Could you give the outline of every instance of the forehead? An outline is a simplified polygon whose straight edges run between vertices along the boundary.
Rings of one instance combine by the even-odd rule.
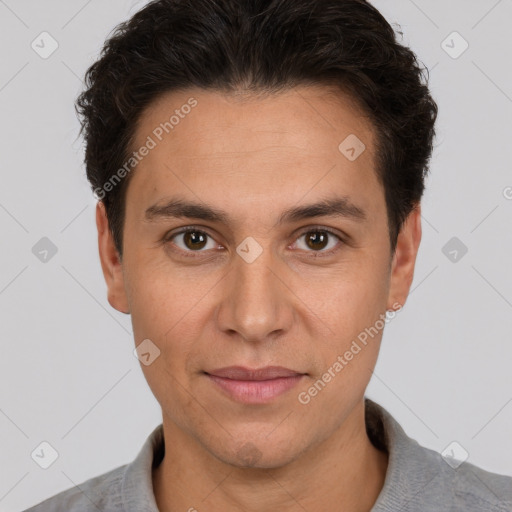
[[[326,150],[332,151],[333,140],[345,135],[356,134],[365,141],[371,153],[373,138],[373,128],[367,116],[350,95],[332,87],[312,86],[303,86],[288,89],[278,93],[225,93],[211,90],[195,89],[165,93],[151,103],[140,116],[135,136],[135,146],[142,144],[147,136],[152,134],[158,143],[164,143],[182,156],[209,154],[212,142],[216,150],[231,149],[235,146],[241,150],[260,149],[270,141],[275,146],[282,142],[286,144],[300,143],[301,148],[310,148],[313,154],[322,153]],[[199,135],[200,139],[186,140],[187,145],[181,144],[192,135]],[[230,133],[234,138],[223,138],[224,133]],[[338,155],[338,148],[336,143],[333,154]]]
[[[308,86],[294,88],[278,94],[262,95],[227,94],[209,90],[191,89],[163,94],[144,111],[139,120],[132,149],[136,150],[151,141],[152,148],[137,165],[127,197],[144,206],[174,192],[207,202],[235,206],[242,195],[246,204],[266,198],[270,205],[287,201],[296,202],[308,194],[310,199],[336,190],[343,196],[358,194],[361,202],[370,204],[376,194],[383,195],[375,174],[373,126],[351,97],[329,88]]]

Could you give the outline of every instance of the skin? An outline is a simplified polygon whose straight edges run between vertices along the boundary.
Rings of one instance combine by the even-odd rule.
[[[138,165],[127,190],[122,261],[116,252],[102,202],[97,205],[99,251],[111,306],[131,315],[136,345],[148,338],[161,350],[160,357],[141,369],[162,409],[166,454],[161,464],[153,470],[154,491],[159,510],[169,512],[193,510],[224,511],[370,511],[383,486],[388,460],[387,454],[376,449],[367,437],[364,420],[364,393],[377,360],[382,330],[307,404],[299,403],[298,394],[309,389],[349,348],[360,332],[376,323],[380,315],[405,303],[412,281],[421,234],[420,204],[409,216],[400,233],[395,252],[391,255],[384,192],[375,172],[373,125],[349,97],[322,86],[304,86],[267,96],[232,95],[195,89],[165,94],[141,115],[133,148],[139,148],[158,125],[192,96],[199,103]],[[202,372],[235,364],[255,368],[278,364],[307,374],[297,386],[265,405],[242,404],[224,395]],[[336,216],[317,217],[276,225],[279,215],[288,208],[309,204],[332,196],[345,196],[367,213],[364,221]],[[171,218],[145,221],[146,208],[175,196],[224,210],[230,221],[221,223],[189,218]],[[181,235],[162,243],[163,237],[191,225],[210,236],[199,250]],[[354,162],[347,159],[337,147],[350,134],[356,134],[367,148]],[[235,250],[250,235],[263,249],[258,258],[249,264]],[[337,233],[344,241],[330,234],[328,242],[308,246],[308,232],[318,233],[320,227]]]

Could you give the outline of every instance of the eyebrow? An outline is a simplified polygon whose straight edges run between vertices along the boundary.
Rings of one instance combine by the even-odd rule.
[[[353,203],[346,197],[332,197],[307,205],[294,207],[286,210],[279,216],[275,226],[321,216],[340,217],[362,222],[368,218],[366,211]],[[144,219],[147,223],[161,219],[184,218],[191,218],[220,223],[229,224],[230,220],[229,213],[205,204],[193,202],[179,198],[172,198],[163,204],[155,204],[146,209]]]

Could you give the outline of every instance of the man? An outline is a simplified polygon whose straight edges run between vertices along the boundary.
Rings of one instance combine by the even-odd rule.
[[[512,478],[489,473],[467,463],[452,465],[408,437],[388,412],[364,396],[378,356],[384,325],[405,305],[421,237],[421,200],[432,147],[437,110],[413,52],[397,43],[393,30],[377,10],[364,0],[161,0],[152,2],[119,27],[87,74],[87,89],[77,101],[85,135],[87,176],[96,195],[99,250],[110,305],[132,317],[135,343],[147,382],[162,408],[163,423],[153,431],[135,461],[46,500],[30,511],[313,511],[512,511]]]

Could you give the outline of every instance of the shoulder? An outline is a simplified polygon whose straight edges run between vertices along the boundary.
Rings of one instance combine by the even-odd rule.
[[[92,510],[99,510],[106,512],[123,511],[122,494],[122,483],[127,465],[124,465],[103,474],[90,479],[80,484],[59,493],[26,510],[25,512],[82,512]]]
[[[87,511],[118,512],[132,510],[154,512],[158,512],[152,485],[152,468],[162,460],[165,449],[163,434],[163,425],[159,424],[149,435],[135,459],[131,463],[123,465],[93,478],[53,496],[25,511],[26,512],[83,512]]]
[[[428,496],[435,510],[463,510],[467,512],[512,512],[512,477],[489,472],[468,462],[461,463],[452,459],[445,458],[437,452],[418,445],[416,452],[416,462],[432,477],[424,494],[424,500]],[[446,508],[449,503],[450,508]]]
[[[407,436],[396,420],[381,406],[367,399],[366,404],[366,419],[368,435],[375,446],[388,452],[389,456],[388,466],[384,486],[372,512],[392,512],[398,510],[406,510],[426,512],[437,512],[441,510],[448,512],[464,511],[469,512],[512,512],[512,477],[492,473],[467,462],[462,462],[420,445],[417,441]]]

